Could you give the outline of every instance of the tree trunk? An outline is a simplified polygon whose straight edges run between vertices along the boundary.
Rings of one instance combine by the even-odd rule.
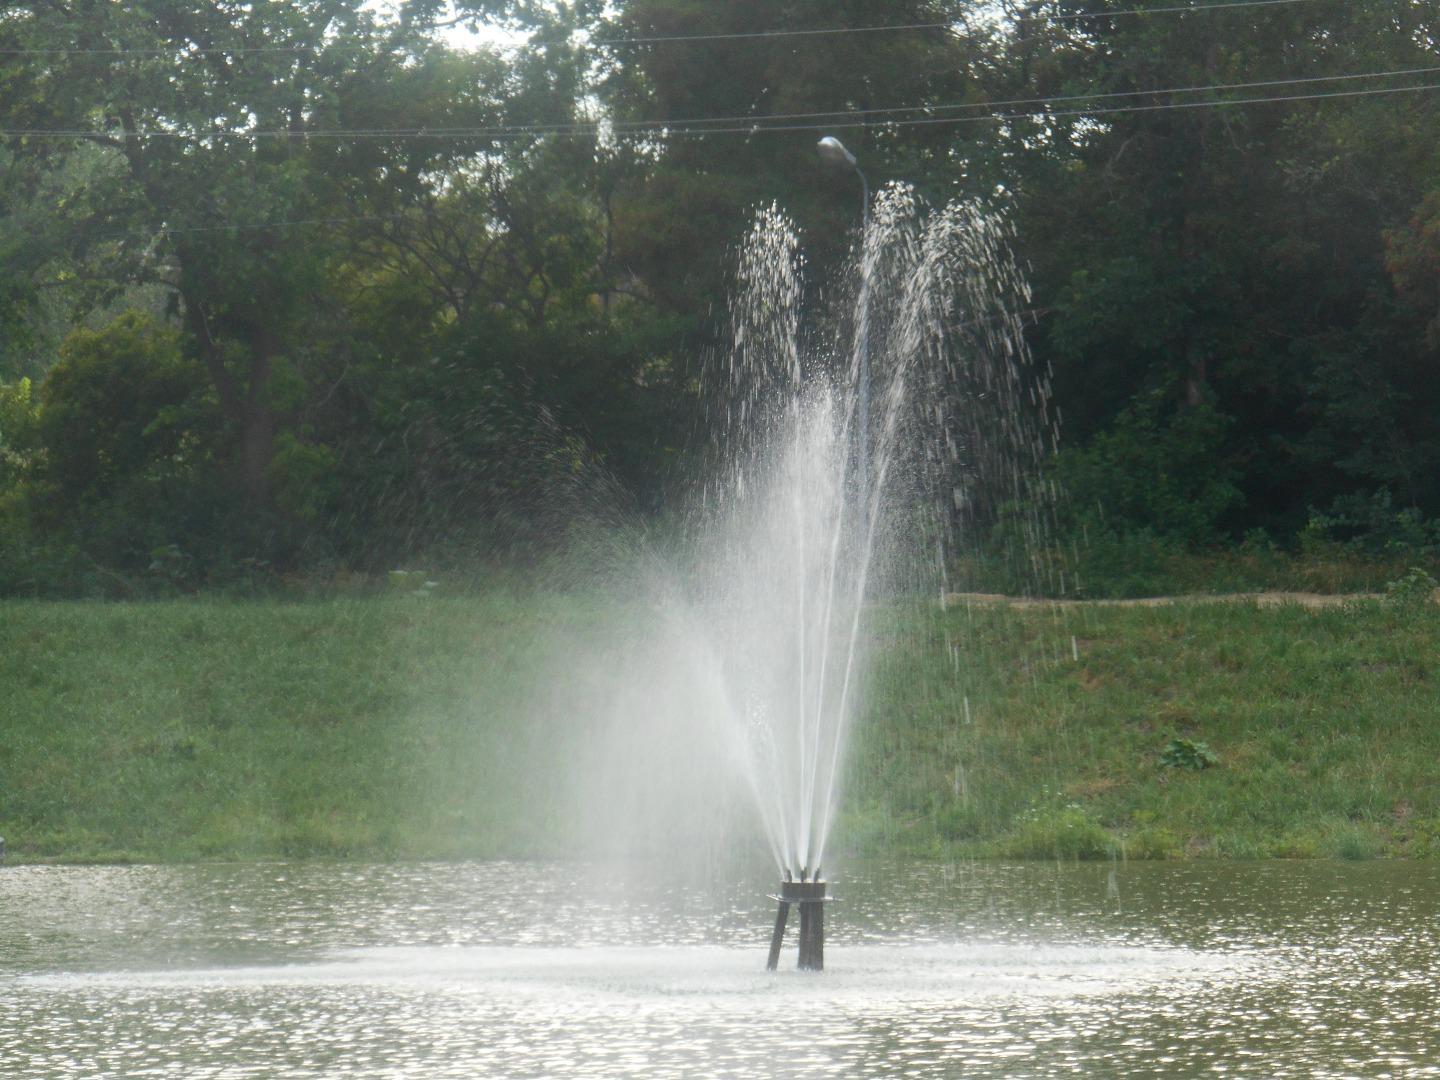
[[[253,522],[270,510],[271,483],[270,476],[278,425],[276,415],[266,400],[273,364],[274,346],[263,333],[257,333],[249,343],[251,358],[243,383],[225,362],[223,343],[214,336],[202,302],[196,295],[197,290],[187,290],[182,276],[182,295],[186,322],[215,388],[222,412],[239,433],[237,469],[246,512]]]
[[[239,457],[240,478],[247,511],[252,521],[269,511],[271,502],[271,469],[275,451],[276,421],[273,411],[263,406],[253,404],[245,412],[241,423]]]
[[[1205,401],[1207,385],[1208,363],[1204,350],[1192,341],[1187,348],[1187,368],[1185,380],[1185,404],[1189,407],[1197,407]]]

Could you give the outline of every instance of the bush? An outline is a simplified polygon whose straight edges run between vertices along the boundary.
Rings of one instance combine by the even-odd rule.
[[[77,545],[97,563],[123,573],[144,573],[158,548],[177,543],[192,551],[223,532],[217,517],[226,503],[215,465],[221,425],[202,369],[182,356],[178,332],[143,313],[127,311],[101,330],[75,330],[63,342],[59,360],[42,383],[37,428],[38,458],[30,473],[30,502],[37,531],[49,545]]]
[[[1072,803],[1061,807],[1034,809],[1021,816],[1012,835],[999,844],[1001,856],[1023,859],[1097,859],[1107,857],[1119,847],[1114,838],[1078,804]]]
[[[63,341],[59,360],[41,385],[38,436],[44,455],[43,476],[65,504],[107,499],[117,488],[138,475],[174,472],[203,454],[208,435],[217,426],[204,398],[207,385],[203,370],[181,357],[179,332],[140,312],[126,312],[100,331],[76,329]]]
[[[1391,493],[1384,489],[1371,493],[1346,495],[1335,499],[1327,511],[1312,510],[1299,539],[1301,551],[1313,553],[1335,547],[1371,557],[1391,557],[1432,558],[1440,554],[1440,519],[1427,518],[1415,507],[1396,508]]]
[[[1377,858],[1381,854],[1382,846],[1381,840],[1374,829],[1358,824],[1350,823],[1335,830],[1332,839],[1332,850],[1335,857],[1350,861],[1363,861]]]
[[[1160,756],[1161,767],[1200,771],[1219,765],[1219,757],[1203,742],[1197,742],[1183,738],[1178,738],[1171,741],[1162,752]]]
[[[1405,575],[1387,583],[1385,590],[1385,599],[1388,604],[1401,611],[1410,612],[1424,608],[1432,602],[1436,591],[1440,584],[1431,574],[1419,567],[1411,567]]]
[[[1057,475],[1074,516],[1074,525],[1093,527],[1119,537],[1136,534],[1191,547],[1213,543],[1220,538],[1220,519],[1244,500],[1234,482],[1237,471],[1226,462],[1225,444],[1230,421],[1208,404],[1178,408],[1167,387],[1138,395],[1109,429],[1095,436],[1086,448],[1063,451],[1057,461]]]
[[[1125,840],[1123,850],[1127,858],[1141,860],[1164,860],[1181,858],[1183,854],[1183,846],[1177,835],[1169,829],[1151,826],[1139,830]]]

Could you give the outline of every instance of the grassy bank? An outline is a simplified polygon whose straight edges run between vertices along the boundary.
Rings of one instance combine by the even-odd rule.
[[[1440,854],[1440,687],[1436,686],[1440,617],[1433,605],[1361,601],[1328,608],[1183,603],[1162,607],[1083,606],[1063,611],[960,610],[940,620],[891,622],[897,642],[880,665],[872,704],[877,720],[860,729],[846,825],[854,847],[893,845],[931,854],[956,849],[1020,857],[1101,856],[1118,849],[1131,857],[1353,857]],[[955,686],[969,699],[956,709]]]
[[[433,857],[565,854],[573,848],[564,793],[585,761],[570,751],[593,732],[579,657],[600,669],[647,612],[598,597],[498,596],[300,602],[0,603],[0,831],[15,859],[180,859],[288,856]],[[935,855],[1194,857],[1440,855],[1440,609],[1371,601],[1322,610],[1238,604],[1160,607],[882,609],[873,622],[876,668],[851,748],[850,775],[836,841],[851,852]]]
[[[546,802],[525,789],[532,767],[556,732],[519,722],[533,673],[559,650],[586,648],[585,634],[605,621],[582,602],[445,601],[405,598],[306,602],[177,602],[134,604],[17,602],[0,605],[0,793],[0,827],[13,857],[69,860],[244,858],[321,855],[442,857],[554,853],[557,840]]]

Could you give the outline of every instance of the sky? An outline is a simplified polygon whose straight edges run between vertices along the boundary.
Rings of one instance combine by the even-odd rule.
[[[522,43],[525,39],[524,35],[493,26],[482,24],[466,24],[447,28],[441,33],[442,38],[453,47],[459,49],[472,49],[482,45],[500,44],[504,45]],[[393,16],[401,5],[399,0],[372,0],[366,6],[372,10]]]

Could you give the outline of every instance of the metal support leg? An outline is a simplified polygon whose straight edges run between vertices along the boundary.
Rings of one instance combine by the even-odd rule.
[[[801,970],[820,971],[824,969],[824,905],[834,899],[827,896],[827,883],[817,877],[811,880],[784,880],[778,894],[772,894],[770,898],[778,902],[779,906],[766,966],[769,971],[777,970],[790,908],[793,904],[799,907],[799,953],[798,966]]]
[[[801,905],[800,918],[800,952],[798,966],[801,970],[820,971],[824,969],[824,903],[806,903]]]
[[[777,971],[790,905],[787,901],[780,901],[766,967],[768,971]]]

